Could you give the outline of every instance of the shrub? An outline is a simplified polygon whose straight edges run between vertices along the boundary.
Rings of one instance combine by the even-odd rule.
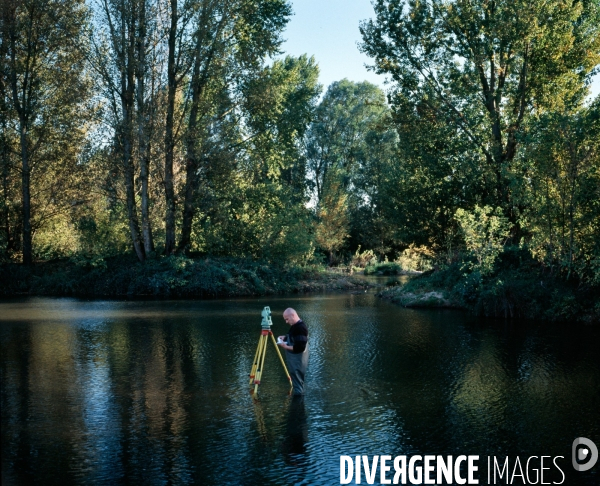
[[[431,270],[433,267],[432,262],[434,257],[434,253],[431,250],[424,246],[416,247],[413,243],[407,248],[405,249],[399,257],[395,260],[401,267],[404,271],[424,271]]]
[[[361,246],[359,245],[355,253],[352,258],[350,265],[354,267],[363,269],[369,265],[373,265],[377,263],[377,258],[373,250],[366,250],[362,253],[360,252]]]
[[[476,264],[470,264],[471,268],[485,274],[491,273],[496,259],[503,249],[505,243],[510,233],[510,224],[507,218],[503,216],[501,208],[494,209],[489,206],[480,207],[476,205],[474,211],[470,212],[463,209],[458,209],[455,214],[455,218],[459,223],[465,242],[467,249],[471,251],[476,260]]]
[[[367,266],[364,271],[365,275],[377,275],[375,274],[384,275],[399,275],[403,273],[403,269],[398,263],[385,261],[387,262],[377,263],[376,264]]]

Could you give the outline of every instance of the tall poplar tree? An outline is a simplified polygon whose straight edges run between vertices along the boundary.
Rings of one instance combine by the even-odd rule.
[[[160,58],[161,30],[160,2],[149,0],[99,0],[95,5],[96,29],[93,40],[94,48],[91,65],[95,72],[99,74],[99,90],[105,102],[105,122],[112,133],[115,159],[119,161],[118,172],[123,176],[128,224],[133,248],[139,260],[144,261],[148,253],[155,249],[150,222],[150,196],[149,179],[153,137],[156,132],[156,97],[161,85],[161,69]],[[137,192],[140,193],[138,209]]]
[[[288,21],[291,11],[289,4],[283,0],[202,0],[196,15],[191,54],[191,66],[187,97],[189,104],[185,133],[183,137],[185,148],[185,181],[182,226],[178,250],[187,251],[190,246],[193,219],[197,208],[197,193],[202,174],[211,162],[211,148],[210,138],[215,126],[226,113],[220,110],[225,89],[233,99],[237,87],[243,84],[244,78],[261,69],[264,60],[267,56],[276,54],[281,43],[281,33]]]
[[[25,265],[33,262],[32,244],[36,215],[53,206],[61,191],[67,191],[63,180],[60,176],[60,163],[66,160],[73,162],[82,141],[82,126],[86,121],[84,103],[89,94],[88,87],[84,73],[84,54],[88,13],[84,1],[34,0],[3,0],[0,4],[2,47],[1,66],[2,70],[3,118],[15,116],[15,126],[17,131],[19,168],[21,176],[22,260]],[[35,192],[38,197],[34,202],[31,194]]]

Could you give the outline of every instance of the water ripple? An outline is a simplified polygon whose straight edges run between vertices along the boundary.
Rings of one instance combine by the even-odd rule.
[[[458,312],[405,310],[374,299],[373,295],[326,295],[200,302],[82,302],[72,299],[36,299],[23,303],[0,303],[0,326],[2,401],[2,483],[137,484],[297,484],[326,485],[339,483],[339,455],[459,454],[568,455],[572,439],[581,435],[600,437],[600,358],[597,352],[598,330],[587,328],[570,330],[470,319]],[[310,362],[304,400],[291,399],[287,380],[270,343],[258,397],[249,394],[248,375],[260,333],[260,311],[265,304],[273,309],[273,330],[276,335],[288,331],[280,313],[290,305],[297,309],[310,329]],[[597,484],[597,471],[585,477],[569,478],[569,484]]]

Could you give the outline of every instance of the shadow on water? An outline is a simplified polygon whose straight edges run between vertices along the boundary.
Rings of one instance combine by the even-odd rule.
[[[585,473],[575,473],[570,464],[571,444],[576,437],[588,437],[600,445],[600,380],[599,329],[576,326],[553,326],[522,322],[477,319],[456,311],[402,309],[377,299],[372,292],[348,295],[336,294],[232,300],[159,302],[81,301],[70,299],[32,299],[0,303],[2,446],[2,484],[338,484],[340,477],[340,455],[480,454],[481,484],[485,484],[485,457],[565,456],[562,464],[569,485],[600,483],[599,466]],[[287,306],[294,306],[310,328],[311,352],[305,399],[288,397],[288,382],[270,344],[258,397],[249,394],[248,375],[260,333],[260,312],[266,304],[272,308],[275,335],[288,330],[280,315]]]

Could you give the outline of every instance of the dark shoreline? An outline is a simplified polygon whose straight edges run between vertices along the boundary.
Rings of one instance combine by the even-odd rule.
[[[38,263],[29,267],[18,264],[4,264],[0,266],[0,299],[40,296],[97,299],[123,299],[132,300],[203,299],[276,295],[334,291],[347,292],[360,292],[376,286],[363,276],[329,270],[323,265],[301,266],[238,258],[208,257],[191,258],[183,256],[156,257],[139,264],[131,254],[97,261],[76,261],[64,259]],[[476,315],[501,318],[522,318],[542,321],[600,323],[600,289],[596,286],[585,286],[545,272],[542,267],[530,264],[514,267],[501,267],[491,275],[465,274],[458,263],[446,268],[411,276],[409,282],[399,285],[391,281],[376,296],[407,308],[439,308],[464,310]],[[370,272],[369,276],[378,276],[378,272]],[[388,274],[383,277],[398,277]]]
[[[0,267],[0,299],[20,297],[44,296],[90,298],[150,299],[205,298],[238,297],[331,291],[357,291],[372,287],[365,279],[349,274],[328,271],[324,266],[313,265],[303,267],[242,259],[224,258],[189,258],[182,256],[172,256],[149,260],[142,264],[129,257],[119,257],[103,260],[101,265],[75,263],[69,260],[58,260],[40,263],[27,267],[17,264],[5,264]]]

